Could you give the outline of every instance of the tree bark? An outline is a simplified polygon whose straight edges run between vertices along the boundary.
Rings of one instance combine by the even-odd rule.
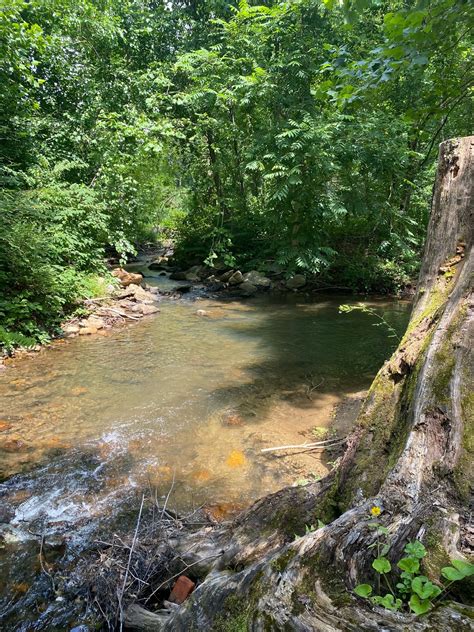
[[[383,508],[379,521],[388,529],[391,548],[388,554],[394,568],[408,540],[420,539],[428,550],[423,572],[437,579],[441,568],[454,558],[469,559],[474,546],[470,509],[474,454],[473,419],[473,353],[474,304],[472,300],[474,172],[474,136],[442,142],[428,234],[415,303],[408,329],[397,350],[376,376],[337,470],[320,482],[301,487],[284,489],[257,502],[230,525],[191,534],[176,543],[186,564],[192,564],[199,583],[191,597],[178,610],[157,612],[150,629],[150,619],[146,613],[147,626],[140,627],[140,610],[135,608],[128,619],[131,629],[179,630],[303,630],[356,632],[376,630],[472,630],[474,611],[468,605],[444,604],[423,617],[392,613],[354,597],[352,590],[357,583],[365,582],[376,585],[372,567],[375,532],[367,526],[371,507],[375,504]],[[319,519],[327,525],[294,540],[294,533],[304,533],[305,525],[316,524]],[[456,596],[466,602],[466,584]]]

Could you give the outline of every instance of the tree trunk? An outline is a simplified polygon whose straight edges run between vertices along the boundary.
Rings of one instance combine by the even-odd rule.
[[[302,487],[284,489],[257,502],[230,525],[195,533],[176,543],[200,583],[192,595],[180,608],[152,615],[133,605],[128,622],[131,629],[181,630],[310,630],[322,631],[400,630],[472,630],[473,609],[464,605],[446,604],[419,618],[371,606],[353,595],[352,588],[361,581],[376,585],[372,566],[375,531],[367,526],[372,505],[383,508],[379,520],[388,530],[391,547],[388,555],[394,568],[408,540],[420,539],[429,551],[424,561],[424,572],[435,579],[451,558],[468,559],[474,543],[469,507],[474,460],[473,419],[473,358],[471,348],[474,321],[472,297],[473,158],[474,136],[442,142],[432,210],[416,299],[408,329],[397,350],[376,376],[337,470],[322,481]],[[294,540],[294,533],[304,533],[305,525],[317,524],[318,518],[327,525]],[[147,622],[140,628],[141,614]]]

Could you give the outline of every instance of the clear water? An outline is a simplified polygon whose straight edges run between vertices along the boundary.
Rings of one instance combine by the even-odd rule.
[[[288,295],[280,297],[259,297],[242,302],[204,299],[161,302],[161,313],[101,336],[75,338],[54,345],[32,358],[17,359],[0,376],[0,472],[4,481],[0,486],[5,525],[0,527],[8,542],[2,553],[4,564],[18,554],[18,544],[34,537],[31,532],[87,536],[89,526],[116,510],[122,501],[147,486],[163,497],[172,486],[172,506],[179,509],[207,504],[222,509],[242,506],[309,473],[320,476],[330,468],[329,457],[322,452],[296,457],[262,454],[261,448],[315,440],[311,428],[337,426],[338,433],[347,432],[355,413],[351,407],[334,423],[334,406],[367,386],[395,344],[382,327],[373,327],[373,319],[365,313],[338,314],[339,303],[348,301],[347,295],[304,300],[302,296]],[[408,319],[410,306],[400,301],[372,302],[401,333]],[[3,573],[5,584],[11,583],[10,570]],[[207,312],[198,317],[197,309]]]

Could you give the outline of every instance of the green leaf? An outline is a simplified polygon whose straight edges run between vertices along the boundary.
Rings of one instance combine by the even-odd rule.
[[[465,577],[464,573],[455,568],[451,566],[447,567],[443,567],[441,570],[441,575],[450,581],[458,581],[464,579]]]
[[[397,566],[402,570],[412,574],[416,573],[419,569],[419,560],[412,557],[406,557],[398,560]]]
[[[427,613],[430,609],[432,603],[428,600],[422,600],[416,593],[411,596],[409,603],[410,608],[415,614],[420,615]]]
[[[392,594],[387,594],[384,596],[376,596],[372,597],[371,602],[377,605],[380,605],[392,611],[397,611],[401,606],[403,602],[399,599],[395,599]]]
[[[417,540],[416,541],[410,542],[405,546],[404,550],[409,556],[421,559],[426,556],[427,551],[423,544]]]
[[[373,561],[372,566],[378,573],[382,574],[389,573],[391,570],[391,565],[388,559],[384,557],[378,557]]]
[[[451,562],[452,566],[456,568],[456,569],[464,574],[464,577],[466,577],[474,575],[474,564],[470,563],[463,560],[451,560]]]
[[[441,589],[430,581],[427,577],[423,576],[419,576],[412,580],[411,586],[413,591],[423,600],[428,599],[433,599],[441,593]]]
[[[358,584],[354,589],[355,594],[356,594],[361,597],[366,598],[372,593],[372,587],[368,584]]]

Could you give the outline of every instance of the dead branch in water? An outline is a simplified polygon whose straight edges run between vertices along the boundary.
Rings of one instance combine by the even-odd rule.
[[[293,445],[289,445],[266,448],[261,450],[261,453],[265,453],[270,452],[291,449],[315,449],[319,448],[324,449],[330,448],[341,444],[345,442],[346,438],[340,439],[331,439],[323,441],[318,442],[301,444]]]

